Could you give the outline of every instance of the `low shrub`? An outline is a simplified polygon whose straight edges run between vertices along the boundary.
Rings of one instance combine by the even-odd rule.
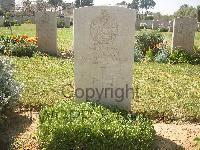
[[[168,32],[168,28],[164,27],[163,28],[162,26],[158,28],[158,31],[161,32]]]
[[[146,32],[142,32],[137,35],[136,34],[136,38],[135,49],[141,50],[142,51],[144,56],[145,56],[147,51],[150,49],[151,49],[156,52],[158,50],[159,46],[159,44],[163,43],[164,39],[163,35],[160,33],[155,31],[151,32],[153,31],[149,32],[145,31]]]
[[[177,49],[173,50],[169,58],[171,64],[172,63],[174,64],[179,63],[187,63],[196,64],[200,64],[200,54],[197,53],[191,54],[181,49]]]
[[[64,28],[65,27],[65,23],[63,19],[59,19],[57,22],[57,28]]]
[[[162,50],[159,50],[155,57],[155,62],[162,63],[166,63],[170,60],[167,59],[169,59],[169,55],[170,55],[168,51],[164,49],[160,49]]]
[[[20,91],[21,87],[19,85],[13,78],[13,70],[12,65],[11,65],[9,60],[3,57],[0,57],[0,113],[1,113],[6,109],[12,108],[12,106],[16,103],[20,96]],[[0,116],[1,118],[1,114]]]
[[[2,46],[0,48],[0,53],[10,56],[16,56],[21,57],[25,56],[32,57],[37,51],[37,39],[35,38],[29,37],[25,35],[21,36],[0,36],[0,43]]]
[[[150,149],[152,145],[155,135],[155,131],[150,121],[140,116],[134,117],[123,112],[112,109],[112,111],[109,109],[99,105],[90,103],[84,103],[78,104],[71,101],[66,102],[62,102],[52,107],[46,108],[40,113],[39,121],[38,134],[40,144],[43,149],[55,150],[60,149],[86,149],[90,150],[95,149],[129,149],[133,150],[146,149]]]
[[[200,150],[200,137],[197,137],[193,140],[197,143],[196,144]]]
[[[138,49],[134,49],[134,61],[137,62],[141,62],[142,61],[144,57],[142,51]]]
[[[146,53],[145,57],[145,61],[149,62],[153,62],[154,60],[154,53],[152,49],[149,49]]]

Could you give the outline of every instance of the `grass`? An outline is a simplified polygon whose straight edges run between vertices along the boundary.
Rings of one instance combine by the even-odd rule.
[[[136,112],[145,114],[154,119],[171,120],[179,120],[200,121],[200,65],[195,66],[187,64],[169,65],[171,64],[143,63],[136,63],[134,67],[134,82],[135,96],[133,106],[133,111]],[[66,99],[62,92],[66,87],[69,82],[74,80],[73,69],[73,61],[64,59],[36,56],[32,58],[20,58],[12,57],[12,60],[16,67],[16,72],[15,76],[17,80],[24,84],[24,88],[23,95],[20,101],[22,105],[34,107],[38,107],[46,105],[51,105],[60,100]],[[66,47],[66,49],[72,48],[72,29],[58,29],[58,43],[60,47]],[[13,27],[13,33],[24,34],[35,36],[34,25],[24,25],[21,27]],[[200,33],[197,33],[195,43],[200,43]],[[8,34],[7,28],[1,28],[0,33]],[[166,35],[168,42],[170,39],[171,33],[163,33]]]
[[[58,49],[59,47],[60,51],[64,51],[71,50],[72,48],[72,40],[73,42],[72,37],[73,39],[72,34],[72,29],[70,28],[65,28],[63,29],[58,29],[57,32],[57,37]],[[36,35],[36,26],[32,24],[22,24],[22,26],[15,26],[12,28],[13,32],[13,35],[27,35],[33,37],[37,36]],[[4,27],[0,27],[0,35],[2,34],[6,35],[10,35],[11,34],[9,29]]]

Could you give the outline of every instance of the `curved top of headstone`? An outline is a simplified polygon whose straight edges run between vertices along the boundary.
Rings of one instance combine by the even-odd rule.
[[[86,10],[89,9],[87,10],[96,9],[115,9],[120,10],[118,9],[123,10],[124,10],[132,12],[136,10],[135,9],[125,8],[126,7],[112,6],[84,6],[86,7],[81,7],[73,9],[76,11],[79,10],[84,10],[82,9]]]

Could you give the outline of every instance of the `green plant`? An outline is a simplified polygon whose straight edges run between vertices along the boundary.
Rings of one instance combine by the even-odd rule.
[[[153,62],[154,60],[154,54],[152,49],[150,49],[146,52],[145,59],[147,62]]]
[[[20,96],[20,91],[21,87],[19,85],[13,78],[13,70],[12,65],[11,65],[9,60],[3,57],[0,57],[0,113],[2,113],[5,109],[9,109],[10,108],[16,103]]]
[[[60,28],[64,28],[65,27],[65,23],[63,19],[59,19],[57,22],[57,27]]]
[[[22,57],[29,56],[27,57],[32,57],[37,51],[37,46],[35,44],[29,43],[24,44],[22,43],[18,43],[14,45],[13,45],[10,50],[9,52],[9,50],[6,52],[4,53],[8,53],[8,56],[10,52],[12,56]]]
[[[187,63],[196,64],[200,64],[200,55],[197,53],[191,54],[181,49],[177,49],[173,50],[169,58],[171,64],[172,63],[174,64],[179,63]]]
[[[0,53],[2,53],[9,56],[11,56],[9,55],[21,57],[25,56],[32,57],[37,51],[37,47],[36,42],[37,44],[37,39],[35,38],[31,38],[25,35],[21,36],[6,36],[2,35],[1,37],[0,35],[0,43],[3,45],[0,48]]]
[[[134,61],[137,62],[141,62],[142,61],[144,57],[142,51],[138,49],[134,49]]]
[[[140,50],[142,51],[144,56],[145,56],[147,51],[150,49],[152,49],[154,53],[155,54],[158,50],[160,42],[161,43],[163,43],[164,37],[161,33],[153,31],[154,32],[150,32],[144,31],[146,32],[142,32],[137,35],[136,36],[136,41],[135,48]]]
[[[78,104],[71,101],[61,102],[57,104],[52,107],[46,108],[40,113],[39,122],[39,130],[38,135],[40,143],[42,148],[51,150],[64,149],[86,149],[91,150],[96,148],[101,149],[128,149],[132,150],[145,149],[150,149],[152,145],[155,135],[155,131],[150,121],[140,116],[135,117],[127,114],[118,110],[113,108],[109,109],[99,105],[90,103],[84,103]]]
[[[155,62],[161,63],[165,63],[169,61],[168,60],[169,54],[167,50],[163,49],[162,49],[160,50],[159,50],[155,57]]]
[[[193,140],[197,143],[196,144],[200,150],[200,138],[198,137],[197,137]]]
[[[168,32],[168,28],[164,27],[159,27],[158,30],[160,32]]]

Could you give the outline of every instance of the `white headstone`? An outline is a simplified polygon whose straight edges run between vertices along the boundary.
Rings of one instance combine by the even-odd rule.
[[[197,27],[197,23],[195,18],[189,18],[185,17],[187,18],[177,18],[174,20],[173,29],[172,45],[173,49],[178,48],[180,48],[184,50],[189,52],[193,52],[194,40],[195,34]]]
[[[159,20],[153,20],[152,26],[152,30],[157,30],[159,27]]]
[[[200,33],[200,22],[197,22],[197,31],[199,31]]]
[[[173,32],[173,21],[169,21],[168,33],[169,32]]]
[[[141,22],[147,25],[147,29],[152,29],[153,20],[144,20]]]
[[[136,12],[133,10],[125,8],[112,6],[97,6],[95,7],[88,7],[76,9],[74,12],[74,40],[75,62],[75,94],[77,99],[85,101],[94,101],[102,104],[114,106],[127,110],[131,110],[132,96],[132,92],[133,58],[134,40],[135,28]]]
[[[141,21],[140,20],[136,20],[135,27],[136,30],[140,30],[140,25]]]
[[[70,19],[71,21],[70,17],[64,17],[64,19],[65,27],[68,28],[70,27]]]
[[[51,55],[57,55],[57,28],[56,13],[54,12],[37,12],[36,15],[36,31],[38,39],[38,46],[40,51],[47,53]]]

